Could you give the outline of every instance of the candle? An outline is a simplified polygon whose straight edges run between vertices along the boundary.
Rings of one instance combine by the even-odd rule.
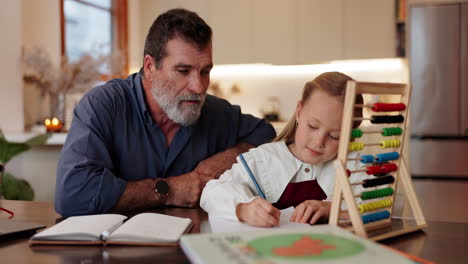
[[[49,119],[50,118],[45,119],[44,123],[46,128],[47,132],[60,132],[62,128],[62,124],[58,119],[54,117],[55,118]]]

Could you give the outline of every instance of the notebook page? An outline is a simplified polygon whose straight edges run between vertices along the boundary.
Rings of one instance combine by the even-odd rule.
[[[171,216],[162,214],[152,213],[143,213],[135,216],[128,220],[108,237],[108,241],[142,242],[152,243],[177,242],[183,233],[190,227],[192,222],[191,219]]]
[[[98,240],[102,232],[114,229],[117,226],[122,224],[126,216],[115,214],[103,214],[101,215],[91,215],[70,217],[55,225],[43,231],[38,233],[31,238],[33,240],[68,240],[89,241]]]
[[[256,230],[279,229],[282,228],[302,228],[305,226],[309,226],[308,224],[304,224],[293,222],[288,221],[292,215],[294,211],[294,207],[290,207],[285,209],[281,210],[280,219],[279,225],[274,227],[257,227],[249,225],[245,223],[234,221],[229,220],[218,217],[209,216],[209,221],[212,233],[225,232],[249,231]]]

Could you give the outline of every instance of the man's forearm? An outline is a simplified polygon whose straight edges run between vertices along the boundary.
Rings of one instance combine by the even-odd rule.
[[[194,171],[202,175],[207,179],[218,178],[225,171],[231,168],[236,161],[236,157],[240,154],[248,151],[249,149],[255,147],[247,143],[242,142],[235,146],[217,154],[199,163],[199,164]]]
[[[147,178],[142,180],[136,181],[128,182],[124,191],[118,201],[110,211],[111,212],[119,213],[131,211],[142,210],[159,206],[163,205],[164,201],[158,197],[158,196],[154,191],[154,179]]]
[[[211,179],[217,178],[225,171],[231,168],[236,161],[238,155],[247,151],[254,146],[247,143],[239,143],[239,144],[215,155],[201,162],[194,171],[183,175],[169,177],[164,180],[170,185],[169,195],[165,200],[161,199],[154,191],[154,179],[146,179],[138,181],[128,182],[124,191],[119,200],[110,211],[118,213],[130,211],[143,210],[165,205],[166,204],[176,206],[192,207],[198,204],[199,197],[202,189],[206,182]]]

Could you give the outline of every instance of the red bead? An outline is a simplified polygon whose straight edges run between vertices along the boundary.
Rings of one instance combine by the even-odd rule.
[[[371,109],[375,112],[380,112],[397,111],[401,111],[406,109],[406,108],[405,104],[401,103],[374,103]]]
[[[373,165],[375,166],[370,166],[366,168],[367,171],[365,172],[369,175],[375,174],[379,174],[383,172],[381,172],[381,167],[377,165]]]
[[[396,164],[391,163],[389,164],[383,164],[382,166],[382,170],[385,174],[386,173],[392,172],[397,170],[398,168]]]

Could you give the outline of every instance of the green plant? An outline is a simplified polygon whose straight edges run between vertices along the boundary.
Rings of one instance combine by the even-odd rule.
[[[46,142],[50,135],[46,134],[38,135],[31,138],[24,143],[8,142],[4,136],[3,132],[0,129],[0,199],[2,196],[6,199],[11,200],[33,200],[34,196],[34,192],[30,184],[26,180],[17,178],[11,174],[6,172],[6,164],[14,157],[28,150],[32,147],[42,145]]]

